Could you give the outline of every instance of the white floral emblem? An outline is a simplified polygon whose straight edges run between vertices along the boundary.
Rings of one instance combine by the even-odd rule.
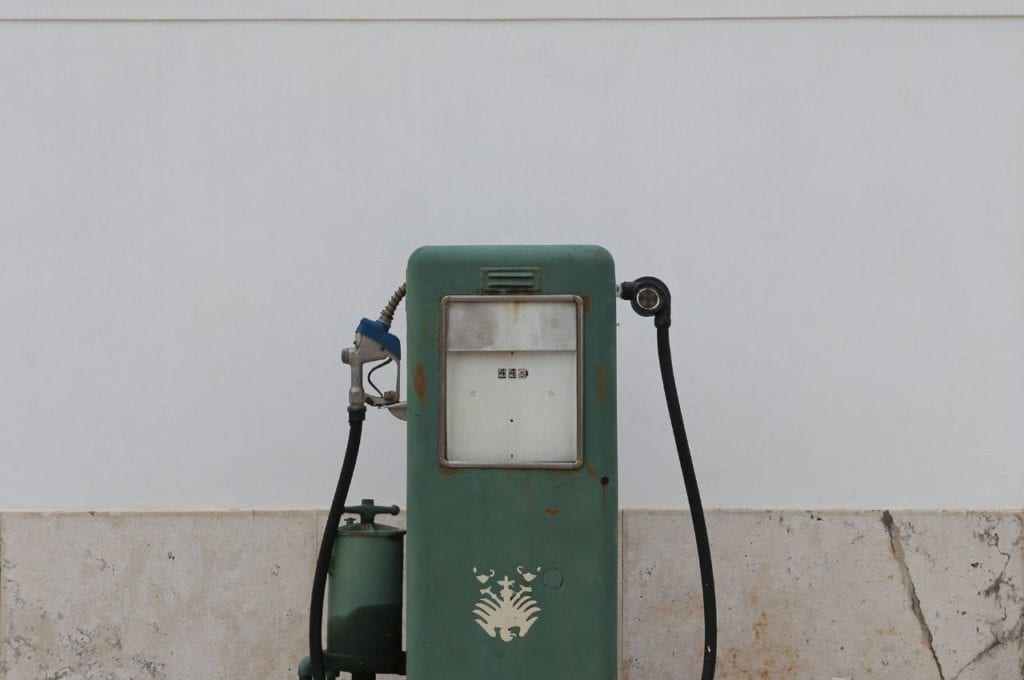
[[[530,629],[537,620],[541,609],[531,595],[532,587],[516,581],[505,574],[502,579],[496,582],[501,587],[497,595],[493,591],[491,585],[479,590],[481,596],[472,612],[476,615],[476,623],[492,638],[498,637],[504,642],[509,642],[518,637],[525,637]],[[534,580],[541,569],[537,568],[535,573],[525,570],[520,564],[515,571],[527,585]],[[496,573],[492,568],[488,573],[480,573],[474,566],[473,571],[478,582],[485,585],[495,577]],[[518,590],[513,589],[518,585]]]

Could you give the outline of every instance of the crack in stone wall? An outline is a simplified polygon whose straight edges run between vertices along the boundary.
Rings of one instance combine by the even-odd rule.
[[[892,514],[888,509],[882,512],[881,521],[888,534],[891,552],[899,567],[903,583],[909,595],[911,608],[918,622],[929,651],[937,669],[939,680],[946,680],[942,666],[935,649],[933,633],[924,615],[914,582],[908,566],[898,527],[896,527]]]
[[[1024,616],[1023,614],[1009,633],[996,635],[991,643],[977,654],[962,668],[953,676],[952,680],[956,680],[965,672],[970,669],[977,663],[987,658],[1001,647],[1009,643],[1016,641],[1019,647],[1024,640]],[[1024,658],[1022,658],[1020,667],[1021,677],[1024,678]]]
[[[975,537],[985,545],[995,550],[1004,560],[1002,568],[990,584],[977,594],[993,598],[1002,609],[1002,617],[987,622],[993,640],[968,661],[956,674],[952,680],[957,680],[962,674],[971,669],[978,663],[990,657],[1002,647],[1015,642],[1021,653],[1020,662],[1020,677],[1024,679],[1024,598],[1019,587],[1008,573],[1013,557],[1011,552],[1002,548],[1000,535],[996,530],[996,520],[986,514],[983,519],[990,524],[982,530],[975,533]],[[1016,515],[1017,535],[1010,548],[1021,550],[1024,543],[1024,517]],[[1008,628],[1004,625],[1010,618],[1011,608],[1017,614],[1015,623]]]

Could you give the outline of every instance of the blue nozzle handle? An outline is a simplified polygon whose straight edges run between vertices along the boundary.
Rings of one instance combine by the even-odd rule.
[[[372,340],[378,344],[387,352],[392,355],[397,359],[401,360],[401,343],[399,338],[389,332],[390,326],[379,320],[371,320],[367,318],[363,318],[357,327],[356,333]]]

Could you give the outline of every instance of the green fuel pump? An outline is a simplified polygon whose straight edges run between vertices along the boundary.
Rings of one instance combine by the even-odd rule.
[[[611,680],[617,677],[618,523],[615,300],[625,298],[639,315],[654,318],[662,380],[695,532],[704,600],[705,636],[702,680],[714,678],[717,622],[709,541],[672,370],[668,331],[671,323],[671,294],[663,282],[650,276],[616,285],[612,256],[597,246],[457,246],[420,248],[410,256],[406,278],[375,321],[363,319],[342,358],[351,368],[349,441],[318,556],[311,599],[309,656],[298,665],[299,680],[332,680],[347,672],[355,680],[370,680],[378,674],[406,674],[413,680]],[[407,423],[407,533],[376,522],[377,514],[398,514],[397,506],[345,505],[356,462],[367,405],[386,409]],[[394,314],[404,296],[406,300],[408,402],[401,402],[399,386],[381,393],[371,379],[375,369],[402,361],[400,340],[390,332]],[[402,574],[407,592],[405,651],[401,651]],[[322,638],[325,593],[327,609],[327,645]],[[372,365],[365,378],[377,396],[365,394],[363,372]],[[344,513],[360,516],[339,527]]]

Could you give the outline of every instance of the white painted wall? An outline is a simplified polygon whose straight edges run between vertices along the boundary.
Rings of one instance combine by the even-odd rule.
[[[420,243],[597,242],[614,252],[621,277],[660,274],[675,291],[674,355],[706,504],[715,507],[1021,507],[1024,485],[1024,22],[1020,18],[681,20],[677,21],[367,22],[0,22],[0,508],[115,507],[309,507],[329,501],[344,439],[347,375],[337,357],[361,315],[374,315],[402,278],[405,258]],[[656,369],[653,330],[622,307],[619,390],[623,505],[683,505]],[[404,431],[385,414],[371,414],[353,495],[402,502]],[[24,16],[29,3],[7,3],[0,16]]]

